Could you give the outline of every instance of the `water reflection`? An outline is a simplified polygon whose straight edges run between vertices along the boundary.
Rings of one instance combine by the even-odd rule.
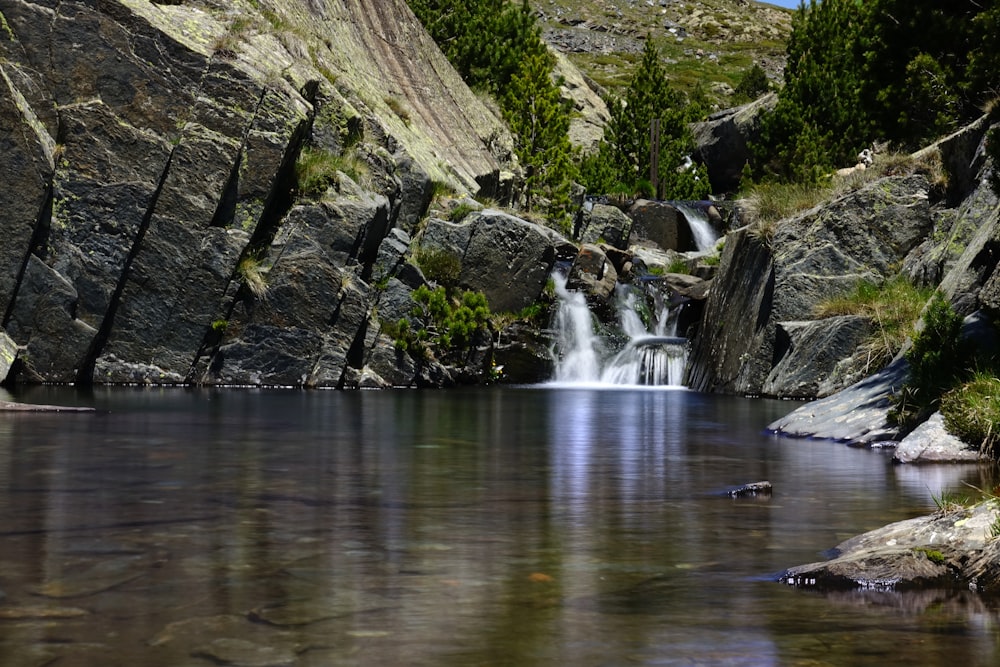
[[[824,664],[991,664],[996,657],[996,609],[969,595],[825,597],[767,582],[766,574],[819,558],[822,551],[863,530],[928,511],[943,487],[991,486],[992,472],[980,468],[893,467],[886,454],[819,442],[782,440],[761,434],[762,426],[787,410],[789,404],[714,397],[669,390],[520,389],[459,392],[274,392],[100,391],[89,397],[42,392],[38,402],[89,401],[103,409],[101,415],[13,416],[0,424],[0,665],[111,665],[563,664],[760,665],[822,660]],[[762,479],[776,485],[771,499],[732,499],[721,493],[731,485]]]

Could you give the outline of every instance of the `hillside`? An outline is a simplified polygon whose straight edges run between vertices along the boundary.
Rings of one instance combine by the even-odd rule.
[[[533,3],[546,39],[596,83],[611,90],[627,84],[632,68],[641,53],[646,35],[651,35],[666,60],[674,84],[690,91],[700,83],[713,102],[722,107],[728,106],[727,98],[743,71],[755,62],[762,66],[774,82],[780,81],[784,65],[785,43],[791,31],[791,11],[762,3],[745,0],[703,0],[695,2],[672,0],[620,0],[616,2],[593,0],[551,0]]]

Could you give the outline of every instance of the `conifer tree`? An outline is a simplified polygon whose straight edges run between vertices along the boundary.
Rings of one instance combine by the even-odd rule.
[[[608,102],[610,120],[605,129],[605,135],[597,154],[587,159],[581,169],[585,186],[592,192],[650,192],[651,123],[655,119],[659,119],[660,135],[659,166],[658,175],[664,196],[671,199],[702,199],[709,193],[710,187],[705,170],[694,165],[687,171],[678,171],[693,146],[693,141],[688,125],[699,111],[697,106],[688,104],[684,94],[671,86],[659,59],[659,54],[651,39],[647,39],[641,60],[622,98],[613,97]]]
[[[562,99],[558,88],[551,80],[552,61],[549,53],[536,53],[526,57],[504,92],[501,104],[504,116],[515,138],[515,151],[527,174],[525,207],[531,210],[535,196],[542,195],[550,201],[550,214],[558,216],[564,213],[569,204],[569,192],[574,170],[572,159],[573,151],[568,136],[570,113],[567,102]]]
[[[864,5],[853,0],[810,0],[809,5],[802,4],[793,19],[793,31],[788,43],[785,83],[774,111],[762,120],[760,139],[754,148],[759,174],[793,180],[814,180],[834,167],[853,164],[860,149],[871,140],[871,128],[859,97],[861,81],[861,59],[860,26],[864,16]]]

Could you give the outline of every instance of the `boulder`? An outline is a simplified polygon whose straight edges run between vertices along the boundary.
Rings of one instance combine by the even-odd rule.
[[[706,166],[713,193],[734,192],[739,189],[743,168],[751,158],[749,145],[758,139],[760,117],[773,110],[777,103],[777,94],[771,93],[745,105],[712,114],[706,121],[693,124],[692,128],[695,144],[693,159]]]
[[[686,220],[681,212],[672,204],[665,202],[652,201],[640,199],[634,202],[628,211],[628,216],[632,221],[631,243],[636,244],[651,245],[664,250],[686,251],[695,249],[694,239]]]
[[[1000,514],[996,501],[990,500],[971,507],[945,506],[935,514],[894,523],[852,538],[838,545],[831,560],[793,567],[782,573],[777,580],[788,585],[825,591],[844,590],[873,590],[898,591],[934,588],[971,590],[990,594],[997,593],[1000,579],[1000,542],[990,537]]]
[[[778,322],[811,320],[817,303],[850,292],[860,279],[878,281],[893,275],[900,262],[932,230],[927,181],[923,175],[884,178],[777,224],[771,239],[749,228],[728,235],[720,266],[706,305],[706,318],[693,347],[688,381],[695,390],[760,394],[780,355],[776,355]]]
[[[580,210],[575,228],[574,237],[582,243],[596,244],[603,242],[620,249],[628,248],[633,221],[621,211],[618,207],[604,204],[598,204],[586,205]]]
[[[557,259],[572,259],[576,253],[576,247],[557,233],[549,229],[496,210],[487,209],[467,215],[459,224],[433,219],[429,220],[423,233],[416,241],[420,249],[429,248],[453,253],[462,265],[457,284],[465,289],[483,292],[494,312],[518,312],[536,301],[544,288]]]
[[[940,412],[935,412],[930,418],[901,440],[895,450],[893,460],[899,463],[931,463],[954,462],[972,462],[980,460],[980,453],[948,432],[945,427],[943,418]]]
[[[581,248],[569,272],[567,283],[567,288],[572,291],[577,291],[586,295],[588,300],[607,305],[608,301],[613,297],[618,278],[617,272],[600,247],[586,243]]]
[[[769,425],[768,430],[793,437],[810,437],[836,440],[854,445],[881,443],[888,441],[894,444],[899,435],[899,427],[892,423],[889,417],[892,406],[891,398],[900,388],[908,373],[908,366],[904,358],[899,358],[884,369],[839,392],[804,405]]]
[[[866,317],[855,316],[842,316],[813,321],[779,322],[776,327],[776,354],[778,360],[765,380],[761,393],[773,397],[795,399],[823,397],[843,388],[851,382],[844,382],[845,372],[840,368],[849,363],[858,347],[863,344],[870,332],[870,324]]]

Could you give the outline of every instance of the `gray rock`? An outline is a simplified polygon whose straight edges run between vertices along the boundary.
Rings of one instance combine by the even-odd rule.
[[[930,418],[901,440],[895,450],[893,460],[900,463],[916,463],[967,462],[980,460],[980,453],[948,432],[945,427],[943,418],[940,412],[935,412]]]
[[[898,391],[906,377],[908,369],[905,359],[899,358],[883,370],[837,393],[804,405],[768,426],[768,430],[795,437],[811,437],[836,440],[852,444],[870,444],[898,440],[899,428],[890,422],[891,396]]]
[[[977,590],[982,593],[995,593],[1000,575],[1000,543],[991,539],[992,527],[998,519],[998,509],[995,501],[988,501],[970,508],[944,508],[935,514],[894,523],[847,540],[836,547],[837,556],[829,561],[809,564],[791,568],[780,575],[779,581],[792,586],[825,590],[916,590],[928,588],[956,588]]]
[[[580,250],[570,270],[567,282],[567,288],[572,291],[578,291],[583,293],[591,300],[604,304],[613,297],[618,278],[617,272],[600,247],[590,244],[584,244]]]
[[[774,272],[770,247],[746,228],[728,234],[720,265],[720,272],[713,281],[705,307],[703,322],[698,334],[693,341],[686,383],[695,390],[729,393],[757,393],[770,372],[774,338],[771,316],[774,285]]]
[[[596,244],[603,241],[610,245],[620,249],[628,248],[633,221],[621,211],[618,207],[604,204],[595,204],[589,207],[585,206],[580,212],[574,236],[582,243]]]
[[[483,292],[494,312],[518,312],[535,302],[544,289],[558,256],[571,244],[554,231],[498,211],[489,209],[469,215],[463,223],[471,228],[468,243],[462,256],[462,268],[458,284],[464,288]]]
[[[712,189],[714,193],[733,192],[739,188],[743,168],[751,158],[749,144],[758,139],[759,121],[761,116],[772,111],[777,103],[777,94],[771,93],[745,105],[714,114],[708,121],[696,123],[692,126],[695,143],[694,158],[707,167]]]
[[[859,316],[843,316],[814,321],[778,322],[776,329],[776,346],[779,359],[765,380],[762,391],[766,395],[781,398],[814,398],[828,395],[844,387],[831,382],[831,376],[844,374],[837,369],[844,360],[849,360],[857,349],[869,335],[870,325],[867,319]]]
[[[645,200],[638,200],[628,209],[628,216],[632,221],[631,244],[651,244],[663,250],[685,251],[695,249],[693,237],[684,215],[673,205],[666,202],[657,202]]]
[[[193,655],[209,659],[218,664],[229,665],[239,665],[243,667],[280,667],[293,665],[296,661],[296,655],[294,651],[288,648],[274,647],[261,644],[242,639],[230,638],[218,638],[203,646],[197,648],[193,651]]]

